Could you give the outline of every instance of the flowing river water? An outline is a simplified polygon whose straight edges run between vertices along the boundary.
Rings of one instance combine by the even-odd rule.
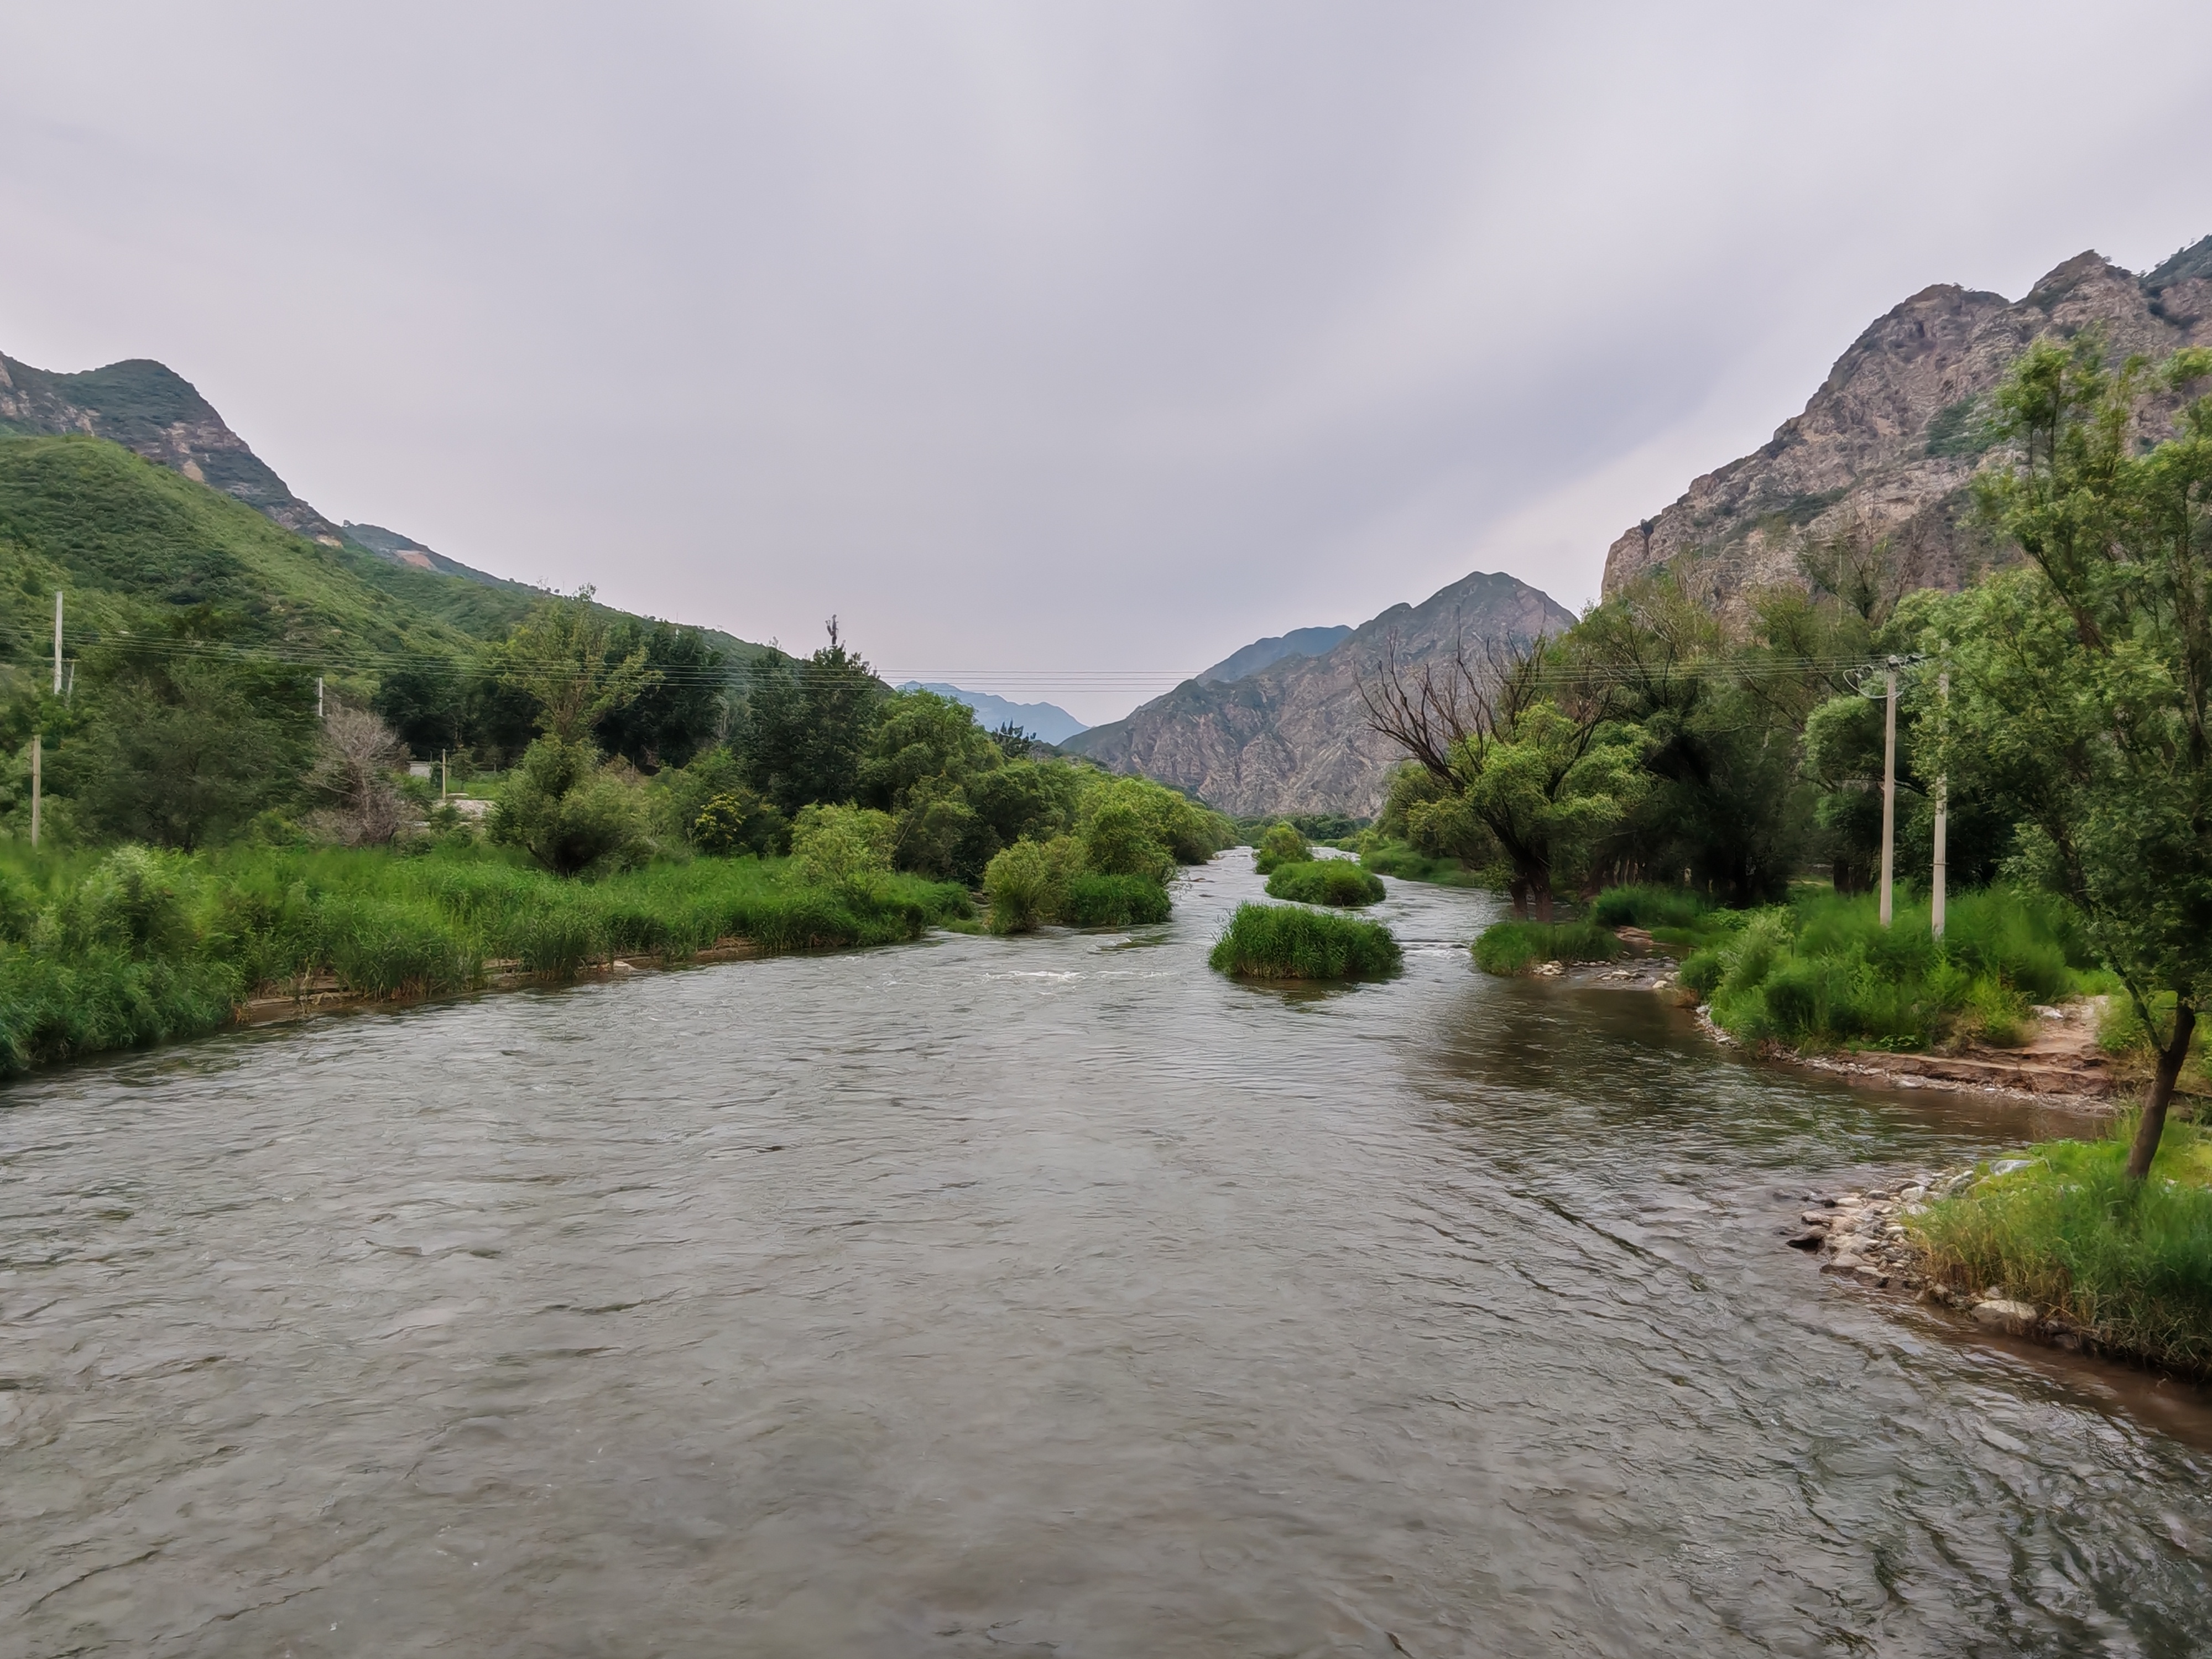
[[[1779,1240],[1804,1195],[1986,1150],[2038,1127],[2017,1108],[1945,1095],[1874,1095],[1718,1052],[1656,997],[1483,979],[1464,951],[1492,900],[1395,883],[1381,911],[1410,947],[1393,983],[1301,995],[1224,981],[1203,960],[1230,904],[1259,887],[1242,851],[1179,883],[1174,922],[1134,933],[933,939],[878,951],[750,962],[330,1019],[82,1066],[10,1088],[0,1114],[0,1654],[1097,1655],[2195,1654],[2212,1649],[2212,1419],[2191,1390],[1962,1331],[1955,1318],[1826,1279]]]

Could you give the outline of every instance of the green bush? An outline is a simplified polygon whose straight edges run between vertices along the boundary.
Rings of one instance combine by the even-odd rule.
[[[1304,836],[1289,822],[1278,822],[1265,831],[1257,845],[1255,860],[1255,871],[1266,876],[1282,866],[1311,861],[1312,850]]]
[[[639,793],[612,770],[600,767],[597,751],[586,743],[547,738],[533,742],[502,789],[489,818],[492,841],[523,848],[544,869],[563,877],[631,867],[643,862],[652,852]]]
[[[1475,963],[1485,973],[1509,976],[1545,962],[1574,963],[1610,961],[1622,954],[1625,948],[1613,932],[1589,921],[1552,923],[1507,921],[1491,925],[1475,941],[1472,948]]]
[[[1467,887],[1482,886],[1482,876],[1454,859],[1425,855],[1404,842],[1372,837],[1364,848],[1359,857],[1363,867],[1381,875],[1437,884]]]
[[[1077,927],[1123,927],[1167,921],[1172,905],[1165,888],[1143,876],[1086,873],[1073,877],[1068,884],[1060,916],[1066,925]]]
[[[1696,951],[1682,966],[1681,982],[1711,1000],[1716,1022],[1738,1037],[1810,1045],[1846,1043],[1916,1049],[1970,1036],[2002,1046],[2023,1037],[2031,1002],[2057,1001],[2090,988],[2087,956],[2064,907],[2038,897],[1994,890],[1960,895],[1948,908],[1946,939],[1932,939],[1925,906],[1899,905],[1892,928],[1881,927],[1875,899],[1821,894],[1752,915],[1734,936]]]
[[[982,887],[990,907],[989,924],[993,933],[1004,935],[1032,931],[1057,919],[1064,900],[1067,876],[1065,856],[1032,840],[1023,839],[994,856],[986,868]]]
[[[1402,964],[1402,951],[1388,928],[1380,924],[1290,905],[1247,903],[1239,906],[1210,955],[1210,964],[1218,971],[1248,977],[1283,980],[1352,980],[1382,978],[1397,972]]]
[[[1304,903],[1346,908],[1358,907],[1379,902],[1386,896],[1382,882],[1348,860],[1331,859],[1279,864],[1267,880],[1266,890],[1269,896]]]
[[[2123,1119],[2110,1139],[2094,1142],[2055,1141],[2031,1147],[2026,1168],[1982,1178],[1954,1196],[1936,1202],[1912,1221],[1938,1277],[1970,1291],[1996,1285],[2010,1295],[2057,1312],[2116,1350],[2200,1374],[2212,1370],[2212,1140],[2190,1125],[2169,1122],[2148,1182],[2128,1182],[2124,1164],[2133,1124]]]
[[[792,834],[793,856],[805,881],[824,885],[843,885],[890,873],[896,832],[895,820],[883,811],[859,807],[817,805],[802,808],[793,822]]]
[[[748,853],[759,856],[775,856],[788,849],[792,835],[790,823],[773,805],[750,789],[739,788],[711,795],[704,803],[688,830],[690,841],[701,852],[727,858]]]

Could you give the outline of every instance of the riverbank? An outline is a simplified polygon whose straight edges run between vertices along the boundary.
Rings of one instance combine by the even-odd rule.
[[[2032,1340],[2051,1347],[2203,1381],[2212,1378],[2212,1193],[2206,1186],[2207,1143],[2188,1127],[2178,1125],[2148,1182],[2132,1187],[2118,1175],[2123,1147],[2119,1140],[2044,1142],[2008,1156],[1893,1181],[1869,1189],[1803,1195],[1806,1206],[1783,1230],[1787,1245],[1815,1259],[1820,1273],[1966,1315],[1978,1329]]]
[[[707,858],[665,862],[592,881],[555,877],[502,850],[452,845],[415,855],[382,849],[230,849],[197,856],[127,847],[98,858],[18,858],[0,866],[0,1075],[15,1076],[48,1064],[320,1009],[568,979],[623,961],[674,964],[708,954],[815,950],[896,942],[973,915],[965,889],[908,876],[871,874],[836,883],[815,878],[796,860]]]

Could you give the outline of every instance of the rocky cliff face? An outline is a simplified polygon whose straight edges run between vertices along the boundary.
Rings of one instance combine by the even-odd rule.
[[[1117,771],[1140,773],[1184,789],[1218,809],[1239,816],[1309,811],[1372,814],[1381,805],[1389,772],[1404,757],[1400,750],[1367,729],[1355,677],[1372,672],[1387,640],[1402,659],[1418,664],[1465,641],[1471,648],[1490,640],[1522,640],[1571,626],[1574,617],[1544,593],[1508,575],[1475,573],[1417,605],[1399,605],[1365,623],[1322,655],[1288,657],[1233,683],[1188,681],[1125,719],[1082,733],[1063,746]]]
[[[1925,289],[1873,324],[1842,356],[1802,414],[1785,422],[1760,450],[1693,481],[1686,493],[1656,517],[1626,531],[1608,550],[1603,586],[1607,594],[1664,567],[1692,594],[1727,611],[1759,586],[1802,580],[1797,558],[1808,542],[1858,529],[1889,538],[1917,585],[1956,587],[1996,555],[1972,526],[1966,486],[1990,447],[1982,429],[1989,394],[2016,356],[2037,337],[2100,327],[2113,351],[2161,356],[2184,346],[2212,343],[2212,236],[2139,277],[2087,252],[2057,267],[2020,301],[1943,284]]]
[[[228,427],[217,412],[186,380],[157,362],[135,359],[77,374],[52,374],[0,356],[0,429],[55,435],[80,433],[110,440],[155,462],[244,501],[286,528],[334,547],[344,540],[341,530],[303,501]]]

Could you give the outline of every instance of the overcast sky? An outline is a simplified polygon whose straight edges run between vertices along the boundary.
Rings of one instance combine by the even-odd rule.
[[[2212,4],[1839,4],[1111,3],[409,4],[0,3],[0,351],[57,370],[153,356],[186,375],[299,493],[330,516],[385,524],[480,567],[806,650],[831,612],[880,668],[1062,703],[1097,721],[1262,634],[1364,617],[1480,568],[1511,571],[1576,607],[1594,597],[1609,540],[1794,414],[1863,325],[1923,285],[1948,280],[2017,295],[2085,246],[2140,270],[2212,229]]]

